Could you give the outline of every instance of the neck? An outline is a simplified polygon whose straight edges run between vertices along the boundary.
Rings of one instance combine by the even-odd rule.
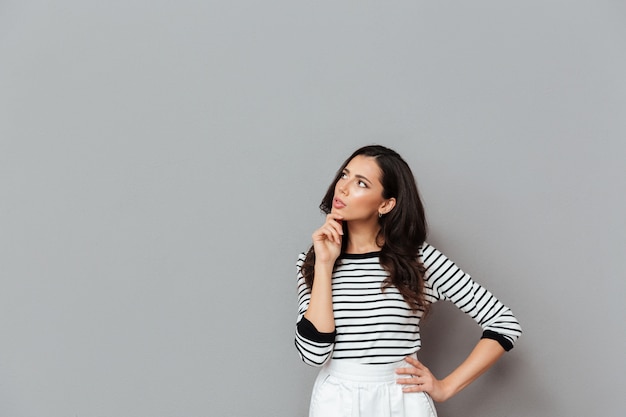
[[[346,252],[356,254],[379,251],[381,247],[376,240],[380,227],[377,221],[374,223],[367,223],[369,224],[348,222],[347,226],[348,228],[348,242],[346,248]]]

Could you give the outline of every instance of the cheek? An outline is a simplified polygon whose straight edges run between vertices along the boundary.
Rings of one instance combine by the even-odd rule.
[[[368,208],[377,207],[380,203],[380,199],[365,190],[360,189],[361,193],[355,193],[355,196],[363,206]]]

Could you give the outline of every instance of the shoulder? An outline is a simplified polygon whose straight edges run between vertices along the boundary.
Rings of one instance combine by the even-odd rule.
[[[420,246],[418,250],[418,259],[419,257],[422,262],[424,262],[428,259],[430,259],[433,255],[440,254],[440,252],[434,247],[427,242],[425,241]]]
[[[425,241],[419,249],[418,254],[418,259],[424,266],[428,270],[437,270],[444,266],[449,267],[453,262],[443,253],[433,246],[426,242]]]
[[[305,261],[306,257],[306,252],[302,252],[298,255],[296,264],[298,271],[301,269]]]

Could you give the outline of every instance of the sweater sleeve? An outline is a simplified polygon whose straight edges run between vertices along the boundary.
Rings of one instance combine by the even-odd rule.
[[[422,260],[426,269],[425,277],[431,301],[448,300],[455,304],[458,308],[474,319],[483,329],[482,338],[497,340],[506,351],[510,350],[522,332],[521,326],[511,310],[500,302],[494,295],[474,281],[469,275],[465,273],[443,254],[433,247],[425,243],[421,251]]]
[[[297,268],[298,314],[295,335],[295,345],[300,357],[306,364],[317,367],[321,366],[329,360],[333,351],[336,332],[328,333],[319,332],[311,322],[304,317],[309,305],[310,297],[310,290],[306,284],[303,276],[301,270],[306,255],[303,253],[298,257]]]

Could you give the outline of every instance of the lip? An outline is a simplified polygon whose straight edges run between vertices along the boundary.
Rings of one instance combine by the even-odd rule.
[[[337,198],[334,198],[333,201],[333,207],[336,209],[340,209],[346,207],[346,204],[341,200]]]

